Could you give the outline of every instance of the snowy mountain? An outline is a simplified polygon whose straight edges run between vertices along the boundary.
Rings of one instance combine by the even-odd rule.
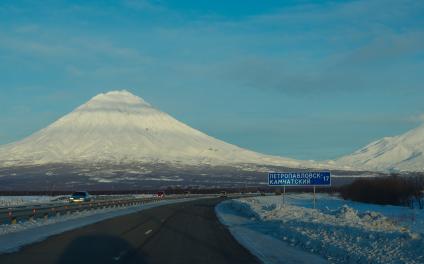
[[[345,156],[335,161],[336,166],[349,169],[360,170],[391,171],[424,171],[424,125],[421,126],[401,135],[393,137],[386,137],[372,143],[348,156]]]
[[[0,166],[8,166],[59,163],[85,163],[107,162],[114,163],[141,162],[165,162],[179,164],[243,164],[247,163],[264,164],[292,167],[301,167],[314,166],[313,162],[302,162],[287,158],[264,155],[235,146],[209,136],[180,122],[169,115],[155,108],[140,98],[126,91],[113,91],[104,94],[100,94],[49,126],[21,141],[0,147]]]

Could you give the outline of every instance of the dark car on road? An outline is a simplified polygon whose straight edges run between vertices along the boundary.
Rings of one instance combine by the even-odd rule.
[[[89,193],[85,191],[80,191],[82,192],[76,192],[71,195],[69,199],[70,202],[86,202],[91,201],[91,198]]]

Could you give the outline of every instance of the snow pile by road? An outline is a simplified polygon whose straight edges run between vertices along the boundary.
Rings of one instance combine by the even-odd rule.
[[[43,204],[55,202],[62,202],[68,197],[64,196],[0,196],[0,208],[3,207],[13,207],[30,205],[37,204]]]
[[[405,210],[394,206],[388,207],[374,205],[369,207],[382,210],[368,210],[366,205],[352,202],[347,203],[339,198],[324,196],[319,196],[319,204],[316,210],[312,208],[312,197],[308,195],[290,195],[286,199],[287,203],[283,205],[281,196],[246,198],[230,201],[220,205],[219,213],[223,209],[250,221],[244,222],[227,220],[223,222],[231,227],[240,226],[248,230],[254,230],[278,240],[297,249],[321,256],[331,263],[424,263],[424,245],[422,223],[424,216],[423,212],[416,212],[414,219],[392,217]],[[266,263],[279,263],[270,261]],[[268,247],[274,247],[271,243]]]
[[[53,224],[67,221],[94,215],[104,214],[112,212],[125,211],[114,208],[107,208],[103,209],[89,210],[77,212],[70,214],[68,214],[52,217],[48,219],[39,219],[27,221],[20,221],[16,224],[12,225],[13,224],[4,224],[0,225],[0,236],[11,233],[23,231],[25,230]]]
[[[248,202],[250,207],[254,212],[258,212],[258,215],[261,220],[270,220],[281,219],[284,224],[291,221],[297,221],[301,218],[302,222],[312,223],[317,222],[325,223],[332,226],[353,227],[365,229],[369,231],[399,231],[402,227],[398,226],[391,220],[377,212],[372,212],[368,211],[364,213],[358,213],[358,211],[346,205],[345,205],[338,209],[333,211],[329,210],[325,213],[318,210],[289,205],[278,205],[278,209],[275,204],[268,205],[264,205],[257,200],[253,199],[250,199],[244,202]]]

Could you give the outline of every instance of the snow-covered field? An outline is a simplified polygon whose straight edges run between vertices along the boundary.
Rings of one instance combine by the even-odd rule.
[[[290,194],[286,196],[286,204],[283,204],[282,196],[268,196],[231,200],[224,202],[217,206],[216,210],[222,222],[227,225],[234,236],[242,243],[266,263],[316,263],[324,261],[331,263],[424,263],[424,211],[395,206],[387,206],[373,205],[347,201],[328,195],[317,195],[317,207],[313,210],[312,196],[308,194]]]
[[[130,206],[125,208],[109,208],[86,211],[67,215],[62,215],[57,217],[53,217],[46,220],[42,219],[38,219],[33,221],[29,221],[21,222],[15,225],[0,225],[0,254],[17,250],[22,246],[43,240],[52,235],[58,234],[77,228],[111,218],[140,211],[158,206],[175,203],[193,200],[199,198],[182,198],[149,203],[141,205]]]
[[[44,204],[54,202],[63,202],[66,197],[67,196],[0,196],[0,208],[3,207],[13,207],[30,205],[35,204]]]

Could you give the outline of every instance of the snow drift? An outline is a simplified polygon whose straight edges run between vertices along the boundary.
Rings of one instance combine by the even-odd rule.
[[[321,257],[329,263],[385,263],[423,263],[424,259],[423,251],[424,247],[423,238],[423,217],[422,210],[412,210],[406,207],[371,205],[342,200],[338,198],[325,195],[318,195],[318,204],[316,209],[312,208],[312,194],[288,194],[284,205],[280,196],[274,196],[243,198],[225,201],[218,206],[216,211],[223,221],[237,237],[242,238],[240,242],[255,252],[260,251],[257,255],[262,256],[266,263],[317,263],[309,254]],[[264,236],[268,237],[271,243],[264,245],[252,243],[259,239],[265,242]],[[405,218],[406,214],[414,214],[414,219]],[[294,253],[290,256],[284,256],[284,251]],[[283,251],[277,255],[274,251]],[[279,241],[277,248],[275,240]]]

